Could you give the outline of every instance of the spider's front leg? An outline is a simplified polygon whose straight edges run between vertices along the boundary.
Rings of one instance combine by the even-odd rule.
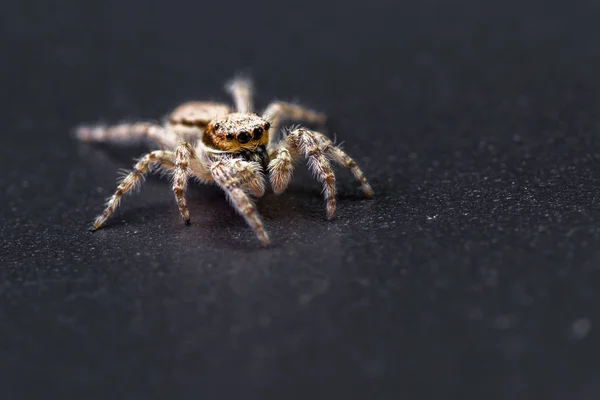
[[[263,197],[265,190],[265,183],[261,165],[257,162],[247,161],[233,158],[235,159],[228,159],[221,161],[224,163],[225,167],[233,171],[239,179],[242,188],[247,192],[257,197]]]
[[[254,231],[260,241],[266,246],[270,241],[256,208],[246,192],[247,189],[258,194],[264,192],[264,188],[260,172],[255,173],[253,170],[259,171],[260,167],[257,163],[253,163],[240,160],[230,159],[223,159],[214,162],[210,167],[211,174],[215,182],[224,190],[235,209],[239,212]]]
[[[270,154],[271,160],[268,167],[272,188],[277,195],[283,192],[289,183],[293,169],[293,161],[300,153],[307,158],[309,167],[318,180],[322,183],[328,219],[334,215],[336,203],[335,177],[329,159],[333,160],[351,170],[355,178],[361,182],[362,189],[367,197],[373,196],[373,191],[366,178],[354,160],[332,143],[324,134],[300,128],[289,133]]]
[[[175,167],[175,157],[172,152],[159,150],[147,154],[140,158],[133,168],[133,170],[123,178],[113,195],[109,198],[105,209],[95,220],[93,224],[92,230],[97,230],[102,226],[114,211],[120,202],[122,196],[128,193],[142,181],[144,176],[148,171],[151,164],[156,163],[162,167],[171,170]]]

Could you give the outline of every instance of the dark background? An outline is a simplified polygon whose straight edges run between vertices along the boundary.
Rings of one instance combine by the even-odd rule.
[[[14,2],[2,5],[1,109],[0,308],[0,394],[4,399],[47,398],[149,399],[154,398],[360,398],[597,399],[600,395],[599,329],[600,295],[600,2],[369,1],[358,4],[321,1],[285,2],[74,1]],[[194,186],[188,194],[193,226],[183,226],[166,179],[149,178],[138,195],[127,197],[106,228],[92,235],[86,228],[114,188],[118,168],[129,168],[146,149],[82,145],[70,138],[71,127],[84,122],[158,119],[182,101],[193,99],[229,101],[222,83],[238,72],[254,77],[258,103],[261,107],[273,99],[296,100],[330,115],[328,130],[361,165],[377,193],[374,200],[365,200],[349,172],[338,169],[339,204],[336,219],[326,222],[320,188],[301,164],[289,190],[279,198],[269,194],[257,203],[274,245],[265,250],[215,186]]]

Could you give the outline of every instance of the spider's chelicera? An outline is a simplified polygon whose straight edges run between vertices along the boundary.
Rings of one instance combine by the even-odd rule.
[[[336,205],[335,179],[330,160],[340,164],[349,169],[360,183],[366,196],[370,197],[374,194],[363,173],[352,159],[323,134],[300,127],[287,130],[279,141],[277,135],[281,120],[293,120],[316,124],[324,124],[325,116],[295,104],[280,102],[272,102],[260,116],[252,112],[252,93],[250,81],[235,79],[226,86],[233,97],[235,110],[224,104],[208,102],[191,102],[183,104],[173,111],[164,125],[142,122],[109,126],[81,126],[76,131],[77,138],[87,142],[125,142],[137,139],[145,139],[159,146],[161,150],[152,151],[141,157],[130,172],[122,179],[115,192],[108,200],[105,209],[93,222],[93,230],[100,229],[116,208],[123,195],[129,192],[139,184],[151,167],[155,166],[173,176],[172,187],[179,210],[187,225],[191,221],[185,197],[185,192],[189,177],[206,183],[213,182],[223,189],[237,211],[241,214],[263,244],[269,244],[269,238],[251,197],[261,197],[265,191],[265,175],[268,175],[274,194],[280,194],[285,190],[291,178],[294,160],[300,156],[305,157],[312,172],[322,184],[328,219],[333,216]]]

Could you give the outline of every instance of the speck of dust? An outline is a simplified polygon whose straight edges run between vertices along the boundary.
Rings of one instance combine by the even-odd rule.
[[[573,322],[571,328],[571,332],[572,336],[576,339],[583,339],[588,335],[591,330],[591,321],[586,318],[582,318]]]

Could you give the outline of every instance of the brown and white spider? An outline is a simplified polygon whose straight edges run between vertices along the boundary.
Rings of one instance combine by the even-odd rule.
[[[250,81],[236,78],[226,85],[226,89],[234,97],[235,111],[225,104],[210,102],[188,102],[177,107],[162,126],[147,122],[109,126],[83,126],[76,129],[76,137],[85,142],[126,142],[138,139],[144,139],[162,148],[143,155],[128,174],[122,179],[113,195],[108,199],[105,210],[94,220],[92,230],[99,229],[114,211],[123,196],[137,186],[151,167],[155,166],[173,176],[172,188],[181,214],[186,224],[191,223],[185,195],[188,178],[195,178],[205,183],[213,182],[225,191],[232,204],[252,228],[261,242],[265,245],[269,243],[269,238],[250,195],[260,197],[265,193],[265,173],[269,176],[273,192],[278,195],[285,190],[291,178],[294,160],[301,155],[307,158],[308,166],[322,184],[328,219],[333,216],[336,205],[335,177],[330,163],[330,159],[349,169],[361,184],[366,196],[372,197],[373,191],[363,173],[352,159],[323,134],[300,127],[286,130],[281,140],[276,139],[281,120],[294,120],[317,124],[325,123],[325,116],[297,105],[283,102],[272,102],[260,116],[252,112],[252,89]]]

